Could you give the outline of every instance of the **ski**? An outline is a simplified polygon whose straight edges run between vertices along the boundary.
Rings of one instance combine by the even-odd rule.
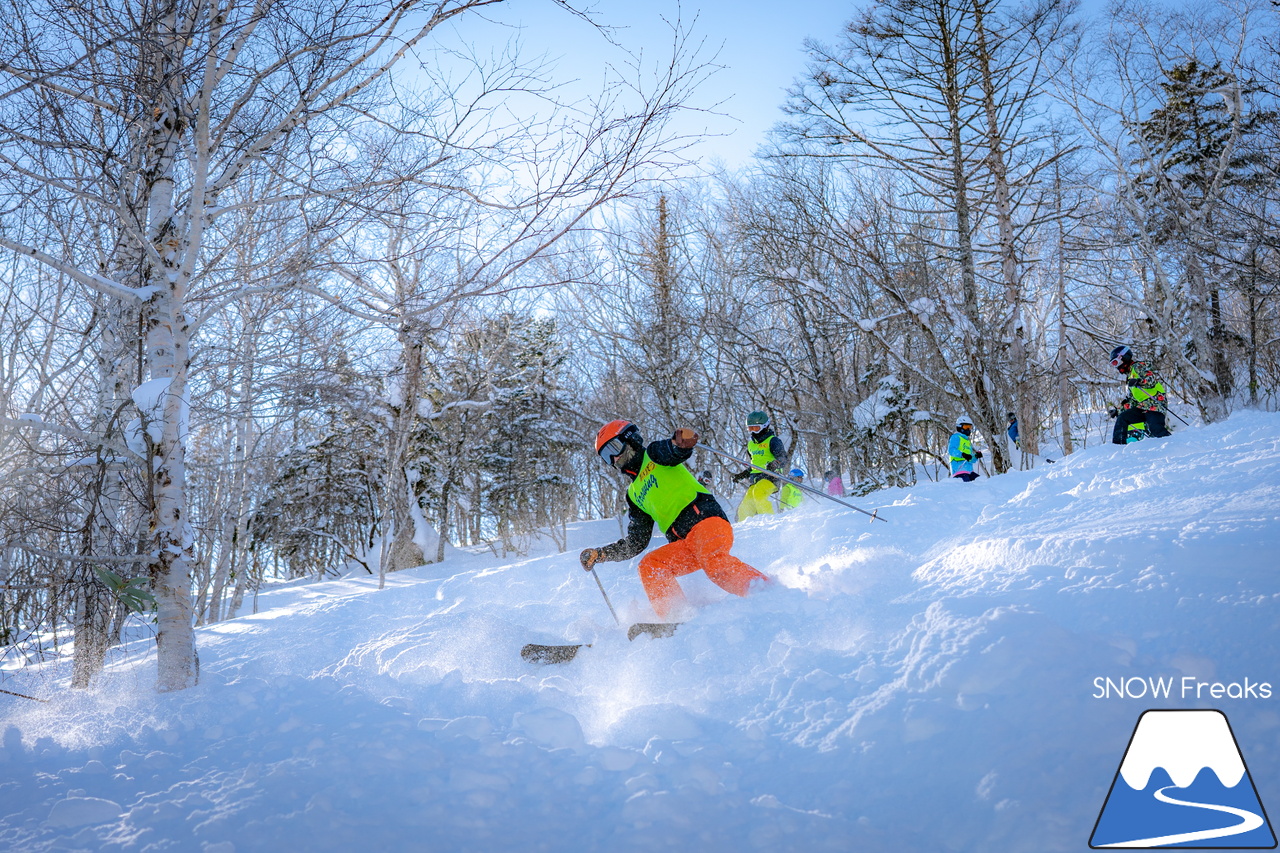
[[[639,635],[648,635],[654,638],[663,638],[672,636],[682,623],[634,623],[628,630],[627,636],[630,641],[634,641]]]
[[[535,644],[531,643],[522,647],[520,654],[525,662],[539,664],[557,664],[572,661],[576,656],[579,650],[592,644],[556,645]],[[627,634],[629,640],[633,641],[640,636],[645,635],[655,638],[669,637],[673,635],[677,627],[684,623],[635,623],[629,627]]]
[[[520,652],[522,659],[529,663],[544,664],[566,663],[572,660],[580,649],[591,644],[565,645],[547,645],[530,643],[524,646]]]

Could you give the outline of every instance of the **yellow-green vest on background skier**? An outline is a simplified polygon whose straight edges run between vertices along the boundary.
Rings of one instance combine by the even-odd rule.
[[[789,473],[789,481],[782,485],[779,495],[779,510],[785,512],[799,507],[805,500],[804,492],[795,483],[803,482],[805,474],[801,468],[792,468]]]

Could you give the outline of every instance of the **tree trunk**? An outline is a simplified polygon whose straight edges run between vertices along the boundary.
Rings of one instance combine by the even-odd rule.
[[[985,0],[973,0],[974,26],[984,109],[987,125],[988,166],[994,181],[994,198],[998,232],[1000,265],[1008,319],[1001,346],[1008,347],[1008,360],[1012,376],[1014,411],[1018,418],[1020,447],[1023,452],[1034,455],[1039,453],[1035,415],[1032,405],[1031,375],[1024,323],[1021,310],[1022,299],[1011,195],[1005,159],[1003,140],[997,111],[995,85],[990,65],[991,58],[984,21],[986,10]],[[995,448],[1003,449],[1003,442],[993,442],[993,460],[998,471],[1005,471],[1003,454],[994,452]]]
[[[416,529],[410,504],[415,498],[408,471],[410,442],[417,420],[417,407],[420,390],[422,369],[422,341],[420,333],[405,324],[399,335],[402,351],[403,372],[398,397],[393,409],[387,460],[388,478],[384,530],[391,539],[384,549],[384,558],[381,563],[382,573],[423,565],[424,556],[414,540]]]
[[[1065,226],[1063,222],[1063,203],[1061,191],[1061,177],[1059,165],[1054,163],[1054,193],[1057,217],[1057,286],[1056,295],[1057,317],[1057,348],[1055,360],[1055,369],[1057,376],[1057,391],[1062,450],[1065,455],[1073,453],[1073,437],[1071,425],[1073,391],[1068,368],[1068,312]]]
[[[1214,352],[1215,342],[1211,340],[1211,305],[1203,267],[1195,251],[1188,251],[1185,257],[1186,273],[1188,284],[1188,323],[1198,380],[1196,392],[1202,417],[1208,424],[1224,420],[1228,414],[1227,402],[1222,393],[1220,378],[1214,371],[1215,361]]]
[[[963,338],[971,397],[961,400],[961,405],[974,412],[970,415],[989,437],[994,438],[1000,431],[986,377],[986,355],[977,285],[976,265],[972,240],[972,215],[961,133],[962,121],[958,60],[952,33],[944,30],[940,41],[946,78],[944,91],[949,113],[949,136],[952,177],[952,202],[964,305]],[[995,468],[999,473],[1008,469],[1007,459],[1000,442],[992,440],[990,444]]]
[[[451,492],[452,478],[445,481],[441,491],[441,503],[439,517],[439,532],[435,557],[436,563],[444,561],[449,525],[449,503]]]
[[[249,445],[252,438],[253,421],[250,402],[255,374],[256,336],[252,331],[246,330],[248,341],[245,349],[239,393],[240,411],[234,424],[230,460],[232,482],[225,516],[220,520],[221,532],[217,550],[217,564],[215,569],[209,608],[209,621],[215,622],[234,614],[224,610],[222,605],[233,567],[245,546],[248,518],[245,507],[247,490]]]

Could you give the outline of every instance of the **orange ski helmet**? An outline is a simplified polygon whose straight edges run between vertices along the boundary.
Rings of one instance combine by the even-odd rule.
[[[639,446],[643,444],[641,434],[636,424],[624,419],[619,419],[610,422],[601,427],[597,433],[595,445],[597,452],[605,462],[611,464],[616,456],[621,453],[625,445],[629,443]]]

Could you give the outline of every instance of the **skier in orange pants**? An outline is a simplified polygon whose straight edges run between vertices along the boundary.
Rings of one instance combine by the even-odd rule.
[[[753,582],[767,583],[770,578],[729,553],[733,543],[732,528],[722,508],[711,493],[695,479],[683,463],[690,458],[699,434],[688,428],[677,429],[673,437],[644,446],[639,429],[630,421],[616,420],[600,428],[595,445],[600,456],[632,480],[626,494],[629,513],[628,535],[605,547],[583,549],[579,560],[586,571],[599,562],[628,560],[645,550],[656,522],[670,542],[643,557],[638,568],[644,588],[657,615],[663,620],[687,608],[687,602],[676,578],[701,570],[718,586],[738,596],[745,596]]]

